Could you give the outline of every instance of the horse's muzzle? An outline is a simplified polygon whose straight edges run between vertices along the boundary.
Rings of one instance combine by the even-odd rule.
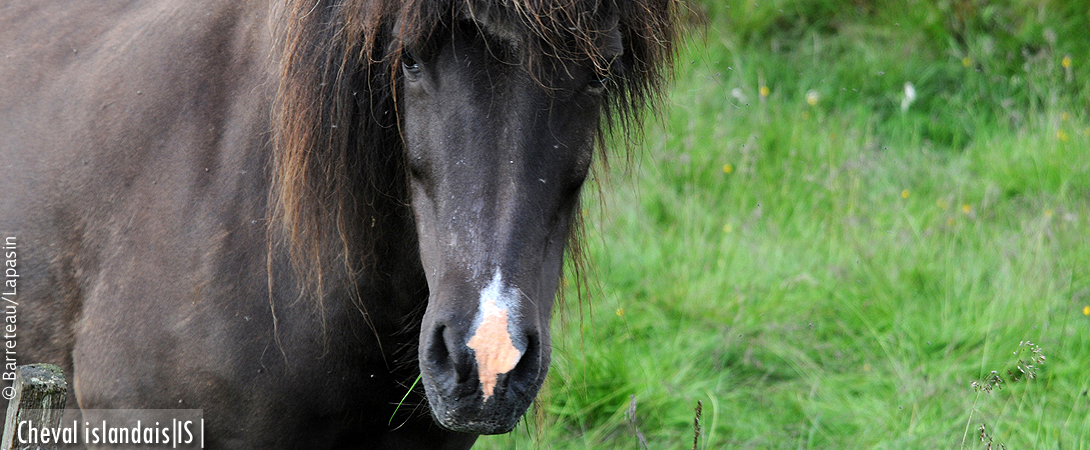
[[[535,397],[547,373],[550,358],[547,350],[543,351],[541,335],[534,328],[521,326],[518,316],[493,303],[483,302],[477,317],[471,324],[466,321],[425,320],[421,335],[420,364],[422,379],[433,416],[440,425],[452,431],[476,434],[500,434],[512,430]]]

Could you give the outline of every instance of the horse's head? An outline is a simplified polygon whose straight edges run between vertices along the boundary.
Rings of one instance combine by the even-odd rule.
[[[407,193],[430,295],[421,326],[418,356],[423,383],[434,418],[448,429],[470,433],[500,433],[512,429],[540,389],[550,362],[549,320],[582,187],[603,129],[640,123],[640,110],[660,99],[676,30],[676,0],[433,0],[337,1],[293,0],[286,10],[279,45],[280,84],[275,103],[273,204],[298,277],[322,300],[327,272],[351,278],[378,258],[373,252],[387,235],[411,231],[389,228],[400,223]]]
[[[578,207],[580,190],[587,176],[603,106],[609,64],[623,53],[616,18],[595,36],[594,58],[561,58],[543,55],[536,61],[527,61],[526,47],[541,36],[522,35],[502,18],[480,13],[451,22],[448,29],[432,33],[428,40],[407,45],[401,59],[402,81],[399,104],[410,176],[411,199],[430,296],[421,329],[419,359],[423,382],[435,420],[451,430],[482,434],[502,433],[512,429],[536,395],[545,378],[550,361],[549,319],[562,269],[564,249]]]

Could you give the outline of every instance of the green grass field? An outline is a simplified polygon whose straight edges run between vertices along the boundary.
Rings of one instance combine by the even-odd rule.
[[[676,83],[661,121],[649,123],[644,143],[628,166],[615,156],[608,172],[599,174],[605,198],[587,197],[588,294],[579,308],[570,289],[565,312],[554,319],[554,359],[549,380],[535,409],[512,434],[481,438],[479,448],[630,448],[689,449],[694,445],[694,408],[702,402],[698,448],[1090,449],[1090,38],[1090,3],[1039,0],[912,2],[834,0],[827,2],[750,0],[691,6],[692,34],[679,53]],[[917,94],[910,102],[905,83]]]

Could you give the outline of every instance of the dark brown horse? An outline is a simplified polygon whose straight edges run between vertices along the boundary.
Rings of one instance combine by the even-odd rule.
[[[673,0],[285,0],[269,2],[214,0],[10,0],[0,4],[0,231],[19,277],[8,277],[17,329],[9,356],[21,363],[52,362],[66,369],[72,387],[69,408],[203,408],[209,448],[467,448],[479,435],[513,429],[544,381],[550,359],[549,321],[566,249],[576,226],[580,192],[595,150],[611,132],[639,122],[638,112],[659,97],[675,28]]]

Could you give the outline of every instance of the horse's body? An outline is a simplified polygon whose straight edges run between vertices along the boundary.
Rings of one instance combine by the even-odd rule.
[[[411,10],[417,15],[367,12],[375,20],[347,20],[351,13],[381,8],[378,2],[299,2],[282,6],[225,0],[72,2],[17,0],[0,6],[0,238],[17,242],[17,361],[58,363],[70,377],[69,408],[203,408],[209,448],[466,448],[481,434],[510,430],[536,394],[549,362],[548,321],[566,240],[603,108],[593,61],[573,59],[527,67],[495,55],[499,48],[533,49],[517,21],[480,3]],[[622,33],[628,39],[623,7],[588,22],[599,28],[594,55],[620,58]],[[398,20],[429,14],[446,27],[414,34]],[[428,397],[418,390],[401,402],[419,373]],[[635,94],[654,83],[634,77]],[[317,163],[328,149],[343,154]]]

